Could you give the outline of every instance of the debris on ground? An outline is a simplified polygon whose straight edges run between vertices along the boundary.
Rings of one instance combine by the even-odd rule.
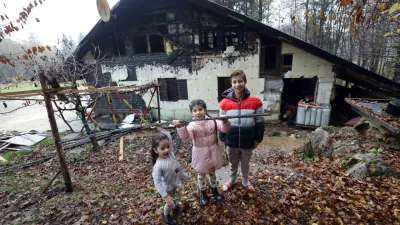
[[[253,170],[250,179],[256,190],[250,194],[240,185],[235,186],[232,191],[223,193],[226,201],[218,203],[211,195],[210,205],[200,208],[196,174],[186,161],[189,143],[183,142],[177,152],[178,160],[189,174],[190,179],[180,191],[182,207],[188,212],[186,216],[176,218],[182,224],[318,224],[322,222],[326,224],[398,224],[400,220],[400,185],[400,164],[398,160],[400,152],[391,146],[398,145],[397,139],[369,128],[363,134],[352,128],[323,127],[309,137],[314,137],[312,146],[325,146],[326,138],[332,150],[339,153],[329,158],[322,154],[305,159],[301,153],[302,145],[306,139],[287,137],[300,132],[288,131],[288,136],[273,136],[267,131],[264,140],[255,151],[251,163]],[[27,170],[12,170],[0,174],[0,224],[26,223],[42,224],[160,224],[162,208],[165,203],[155,189],[151,176],[151,157],[150,153],[151,137],[157,130],[138,130],[124,137],[124,160],[119,161],[121,147],[119,141],[111,143],[99,152],[91,152],[89,147],[73,155],[77,155],[68,162],[74,188],[74,193],[65,193],[62,177],[58,176],[42,195],[44,189],[59,171],[58,160],[49,160]],[[367,159],[367,176],[360,180],[349,175],[344,162],[352,162],[346,166],[351,168]],[[28,155],[35,154],[47,155],[55,150],[44,148],[33,151]],[[384,177],[373,173],[384,171],[382,165],[388,165]],[[271,132],[276,128],[265,128]],[[221,185],[226,180],[219,180]],[[354,145],[358,147],[347,150]]]

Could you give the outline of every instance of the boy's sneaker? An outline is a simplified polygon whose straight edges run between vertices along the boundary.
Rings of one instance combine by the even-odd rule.
[[[175,225],[177,224],[177,220],[176,222],[169,214],[168,216],[168,220],[166,220],[163,213],[161,213],[162,220],[163,224],[171,225]]]
[[[185,216],[186,214],[184,210],[182,210],[179,206],[175,206],[177,207],[174,209],[174,214],[182,216]]]

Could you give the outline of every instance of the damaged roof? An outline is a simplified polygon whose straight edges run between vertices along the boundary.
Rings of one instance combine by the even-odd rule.
[[[335,65],[334,70],[337,78],[357,84],[374,91],[381,93],[386,96],[400,98],[400,83],[396,82],[362,67],[308,43],[260,22],[243,15],[230,9],[216,3],[206,0],[183,0],[185,1],[206,9],[216,14],[232,18],[248,26],[257,30],[264,35],[280,40],[299,48],[309,53],[326,60]],[[102,34],[102,30],[107,29],[107,23],[100,20],[99,21],[81,42],[76,50],[75,55],[81,58],[91,48],[90,43]],[[144,0],[120,0],[111,10],[111,15],[118,15],[125,11],[135,9],[140,11],[140,7],[144,2]],[[153,10],[156,10],[156,5]]]

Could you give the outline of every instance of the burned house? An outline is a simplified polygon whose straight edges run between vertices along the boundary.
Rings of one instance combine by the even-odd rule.
[[[207,0],[120,0],[111,11],[111,20],[107,23],[100,21],[81,42],[75,54],[86,63],[92,63],[94,59],[99,59],[101,73],[95,83],[91,74],[87,78],[88,82],[98,86],[121,85],[143,85],[154,81],[160,84],[161,119],[169,121],[173,118],[186,119],[191,116],[188,107],[190,101],[199,98],[205,100],[211,114],[218,111],[222,92],[230,87],[229,76],[233,70],[242,69],[247,75],[247,86],[252,93],[263,100],[264,108],[273,113],[265,120],[276,121],[291,106],[296,106],[298,101],[309,95],[318,103],[331,103],[336,101],[342,104],[349,94],[383,98],[388,97],[400,97],[400,84],[372,72],[287,34]],[[136,92],[128,92],[123,94],[137,109],[142,110],[150,99],[150,95]],[[130,109],[121,101],[116,96],[112,96],[115,111],[129,113]],[[107,99],[103,96],[96,109],[96,114],[109,113]],[[97,55],[92,46],[99,46],[101,53]],[[157,106],[152,101],[151,106]]]

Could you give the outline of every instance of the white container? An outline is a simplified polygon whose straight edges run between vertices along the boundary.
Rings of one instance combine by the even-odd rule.
[[[308,125],[312,126],[316,126],[316,117],[317,111],[321,111],[316,109],[318,108],[312,107],[311,110],[311,115],[310,124]]]
[[[330,119],[331,109],[329,105],[328,107],[330,108],[323,108],[322,111],[322,120],[320,126],[327,126],[329,125]]]
[[[305,113],[306,111],[305,107],[302,107],[298,106],[297,111],[296,123],[299,124],[304,124],[305,117]]]
[[[309,106],[308,104],[307,108],[304,104],[304,103],[298,105],[297,113],[296,122],[299,125],[311,126],[316,127],[325,126],[329,125],[330,119],[331,108],[330,104],[323,104],[320,106]]]
[[[311,108],[307,108],[305,112],[305,118],[304,125],[310,126],[308,125],[310,125],[311,117],[312,117],[311,112]]]

